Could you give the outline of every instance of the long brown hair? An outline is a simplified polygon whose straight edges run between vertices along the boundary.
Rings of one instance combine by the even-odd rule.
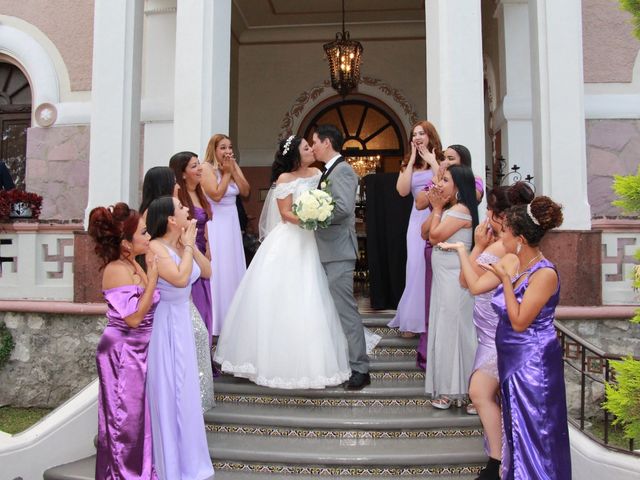
[[[428,137],[427,149],[435,154],[436,159],[440,163],[445,159],[440,138],[435,126],[430,122],[426,120],[421,120],[412,125],[409,134],[409,138],[408,153],[405,159],[402,163],[401,167],[402,171],[407,166],[410,156],[412,138],[414,129],[419,126],[423,128]],[[419,154],[416,154],[415,165],[418,169],[423,169],[426,163]]]
[[[190,217],[195,219],[195,214],[194,205],[187,189],[186,183],[183,177],[183,174],[192,157],[198,158],[196,153],[185,151],[174,154],[170,159],[169,166],[173,171],[175,175],[176,183],[179,185],[178,198],[183,205],[187,205],[189,209]],[[211,207],[203,191],[200,182],[195,189],[196,195],[207,215],[208,220],[212,218]]]
[[[205,162],[206,162],[212,165],[214,169],[219,169],[219,163],[215,154],[218,145],[223,139],[232,140],[226,135],[218,133],[213,135],[210,139],[207,146],[205,154]]]

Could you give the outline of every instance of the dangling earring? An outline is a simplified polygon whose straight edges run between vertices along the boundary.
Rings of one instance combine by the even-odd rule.
[[[522,243],[520,242],[519,241],[516,247],[516,255],[518,255],[521,251],[522,247]]]
[[[460,200],[460,196],[459,192],[460,191],[456,192],[455,197],[456,201],[459,202]]]

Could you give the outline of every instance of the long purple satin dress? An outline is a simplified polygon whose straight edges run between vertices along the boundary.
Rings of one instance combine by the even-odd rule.
[[[152,424],[154,465],[160,480],[201,480],[213,478],[214,472],[209,454],[202,409],[195,342],[190,311],[191,285],[200,277],[200,269],[194,260],[189,284],[185,288],[176,287],[161,278],[157,279],[160,301],[156,309],[153,330],[149,350],[147,385]],[[172,249],[166,249],[177,265],[182,260]]]
[[[239,194],[239,189],[235,183],[230,183],[224,196],[219,202],[211,201],[213,219],[209,224],[209,242],[212,268],[211,285],[213,308],[213,322],[212,335],[219,335],[230,304],[246,270],[246,264],[238,214],[236,204],[236,199]],[[221,178],[220,173],[216,171],[219,182]]]
[[[151,308],[137,328],[130,328],[123,319],[137,312],[140,298],[145,291],[141,286],[129,285],[102,291],[106,301],[108,323],[98,344],[96,358],[99,381],[98,412],[98,434],[95,478],[99,480],[116,478],[131,479],[157,479],[152,462],[152,442],[151,425],[145,385],[147,374],[147,359],[155,308],[160,298],[159,292],[155,290]]]
[[[502,284],[498,287],[492,301],[493,307],[500,317],[496,333],[496,342],[502,402],[503,430],[502,480],[528,479],[551,480],[571,480],[570,446],[568,430],[562,350],[554,326],[555,311],[560,295],[560,283],[556,290],[529,327],[523,332],[515,332],[508,317]],[[542,259],[531,268],[527,277],[515,289],[516,298],[520,303],[529,284],[529,277],[541,268],[556,268],[548,259]]]
[[[421,333],[426,331],[425,314],[425,271],[426,267],[424,254],[425,242],[421,236],[421,227],[430,213],[430,209],[417,210],[414,201],[406,234],[407,244],[407,255],[405,289],[398,305],[395,316],[387,326],[408,332]],[[411,191],[413,198],[428,185],[432,183],[433,171],[430,169],[426,170],[413,172],[411,179]]]
[[[201,316],[209,333],[209,341],[211,342],[212,331],[213,327],[213,309],[212,305],[210,280],[205,278],[199,278],[192,286],[192,296],[193,302]],[[205,235],[208,219],[206,211],[202,208],[194,206],[194,217],[196,221],[197,234],[196,235],[196,246],[201,253],[205,254],[207,241]]]

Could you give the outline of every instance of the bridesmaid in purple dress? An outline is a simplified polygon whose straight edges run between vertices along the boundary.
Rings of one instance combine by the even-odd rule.
[[[155,309],[159,300],[159,293],[155,290],[158,273],[155,258],[148,254],[149,239],[144,222],[136,211],[132,210],[124,203],[119,203],[111,208],[97,207],[91,211],[89,221],[89,234],[95,242],[95,252],[105,263],[102,284],[103,292],[107,305],[108,323],[98,344],[96,358],[99,383],[98,410],[98,434],[95,478],[100,480],[116,478],[137,479],[153,479],[157,478],[152,462],[152,440],[150,418],[146,394],[147,356]],[[134,260],[134,256],[146,254],[147,274]]]
[[[176,181],[179,186],[178,197],[182,204],[189,208],[190,218],[195,219],[197,232],[195,245],[202,254],[210,258],[210,254],[207,239],[207,225],[212,217],[211,207],[205,195],[201,185],[202,173],[203,169],[196,154],[191,152],[179,152],[171,157],[169,164],[175,175]],[[199,278],[192,286],[192,294],[193,302],[201,316],[209,333],[209,340],[211,343],[213,332],[213,311],[210,282],[209,278]]]
[[[153,240],[150,247],[158,259],[160,301],[155,313],[154,326],[149,350],[148,393],[152,423],[154,464],[160,480],[201,480],[213,478],[214,472],[209,454],[201,403],[195,342],[190,311],[191,286],[201,276],[208,277],[210,273],[210,261],[195,247],[196,229],[195,220],[189,220],[188,208],[172,197],[161,197],[150,204],[147,215],[147,225]]]
[[[411,337],[418,333],[426,332],[425,307],[425,283],[426,267],[424,254],[425,243],[420,234],[421,226],[430,213],[429,209],[418,210],[414,204],[412,209],[406,235],[407,241],[407,255],[405,289],[398,305],[396,315],[387,326],[399,329],[404,337]],[[414,197],[428,185],[432,184],[432,180],[438,173],[438,162],[444,158],[438,133],[433,125],[427,121],[419,121],[412,127],[410,144],[411,154],[402,167],[398,178],[396,187],[399,194],[404,197],[412,193]]]
[[[570,449],[566,408],[563,356],[554,325],[555,309],[559,301],[560,283],[555,266],[545,258],[539,248],[539,244],[546,232],[561,225],[563,219],[560,206],[547,197],[542,196],[534,199],[530,204],[512,207],[507,211],[501,238],[507,253],[498,263],[483,266],[488,272],[477,281],[485,291],[497,286],[492,304],[499,317],[496,335],[503,426],[502,479],[537,479],[564,480],[571,479]]]
[[[245,197],[250,194],[250,187],[235,159],[231,141],[227,135],[217,134],[211,137],[207,147],[203,168],[202,187],[211,201],[214,219],[209,225],[208,235],[211,254],[212,278],[211,286],[214,311],[213,335],[219,335],[230,304],[246,269],[246,263],[236,201],[238,195]]]
[[[498,316],[491,304],[495,289],[485,292],[479,291],[477,284],[479,278],[486,273],[479,265],[497,263],[506,253],[504,246],[494,233],[502,230],[506,210],[511,206],[528,204],[535,196],[532,190],[525,182],[518,182],[512,186],[496,187],[489,193],[487,200],[487,220],[477,227],[474,235],[475,245],[469,256],[462,244],[455,244],[460,258],[463,281],[475,297],[473,319],[478,338],[478,344],[469,389],[469,393],[472,403],[467,405],[467,413],[473,414],[478,413],[484,429],[485,447],[490,459],[478,478],[482,480],[499,480],[499,472],[502,444],[502,429],[501,412],[498,401],[499,384],[495,338]]]

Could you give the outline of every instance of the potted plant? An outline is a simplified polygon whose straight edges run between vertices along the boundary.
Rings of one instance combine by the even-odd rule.
[[[40,214],[43,200],[40,195],[22,190],[16,189],[4,190],[0,191],[0,219],[13,218],[38,218]]]

